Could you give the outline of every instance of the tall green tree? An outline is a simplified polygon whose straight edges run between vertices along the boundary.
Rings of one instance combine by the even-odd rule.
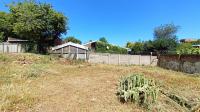
[[[176,40],[177,38],[176,33],[178,32],[179,26],[177,26],[173,24],[165,24],[160,26],[159,26],[154,29],[154,39],[162,39],[160,38],[165,39],[171,39]]]
[[[108,43],[107,39],[104,37],[102,37],[98,40],[105,43]]]
[[[61,34],[66,33],[67,29],[67,17],[66,17],[61,13],[54,10],[50,4],[44,3],[40,3],[36,2],[33,0],[26,0],[22,2],[19,2],[9,5],[10,11],[10,13],[14,19],[13,24],[13,32],[19,37],[23,39],[26,39],[35,42],[38,46],[38,50],[40,53],[44,53],[45,52],[47,47],[53,45],[54,41],[55,40],[60,37]]]
[[[8,37],[9,36],[13,36],[14,34],[12,31],[13,27],[12,23],[13,25],[13,19],[11,14],[4,12],[0,12],[0,40],[2,41],[6,41]]]
[[[177,45],[178,45],[176,33],[178,32],[179,26],[177,26],[173,24],[166,24],[155,28],[154,31],[154,40],[153,44],[156,52],[159,53],[166,53],[170,51],[175,50]]]
[[[73,36],[70,36],[64,39],[65,42],[71,42],[79,44],[83,43],[78,39]]]

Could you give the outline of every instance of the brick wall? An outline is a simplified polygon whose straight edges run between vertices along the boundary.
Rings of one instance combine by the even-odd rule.
[[[163,68],[169,69],[177,71],[179,71],[192,74],[196,73],[200,73],[200,55],[180,55],[182,56],[176,55],[161,55],[163,56],[159,56],[158,62],[158,66],[162,67]]]

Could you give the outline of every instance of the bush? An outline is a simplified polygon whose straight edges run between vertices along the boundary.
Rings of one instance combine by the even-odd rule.
[[[97,42],[96,48],[96,52],[102,53],[106,53],[121,54],[127,54],[127,50],[124,48],[118,46],[112,45],[104,42],[98,41],[100,42]]]
[[[200,53],[200,49],[198,48],[184,48],[186,49],[182,49],[175,51],[178,53],[176,54],[182,55],[182,54],[195,55],[199,55]]]
[[[120,81],[118,88],[117,94],[120,100],[120,101],[125,102],[134,102],[143,106],[147,108],[148,108],[153,104],[155,103],[157,98],[159,89],[158,88],[156,85],[154,80],[147,79],[142,75],[131,75],[129,76],[123,77]]]

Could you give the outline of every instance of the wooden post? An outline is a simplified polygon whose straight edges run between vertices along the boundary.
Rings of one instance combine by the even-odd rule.
[[[78,54],[78,47],[77,49],[77,53],[76,51],[77,55],[77,59],[79,59]]]
[[[118,56],[118,65],[120,65],[120,53]]]

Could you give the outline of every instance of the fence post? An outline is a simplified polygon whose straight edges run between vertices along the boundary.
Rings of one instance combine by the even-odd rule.
[[[4,54],[4,43],[2,43],[3,51]]]
[[[150,52],[151,56],[150,54],[150,66],[152,63],[152,52]]]
[[[7,46],[7,53],[9,53],[9,46]]]
[[[131,55],[128,55],[129,59],[128,57],[129,61],[128,59],[128,64],[131,65]]]
[[[141,65],[141,55],[139,55],[139,65]]]
[[[69,46],[68,52],[68,56],[66,56],[70,59],[71,58],[70,54],[71,56],[71,46]]]
[[[120,53],[118,56],[118,65],[120,65]]]
[[[110,64],[110,54],[108,54],[108,64]]]
[[[77,50],[77,59],[79,59],[78,52],[78,47]]]
[[[18,52],[18,43],[17,45],[17,54]]]

